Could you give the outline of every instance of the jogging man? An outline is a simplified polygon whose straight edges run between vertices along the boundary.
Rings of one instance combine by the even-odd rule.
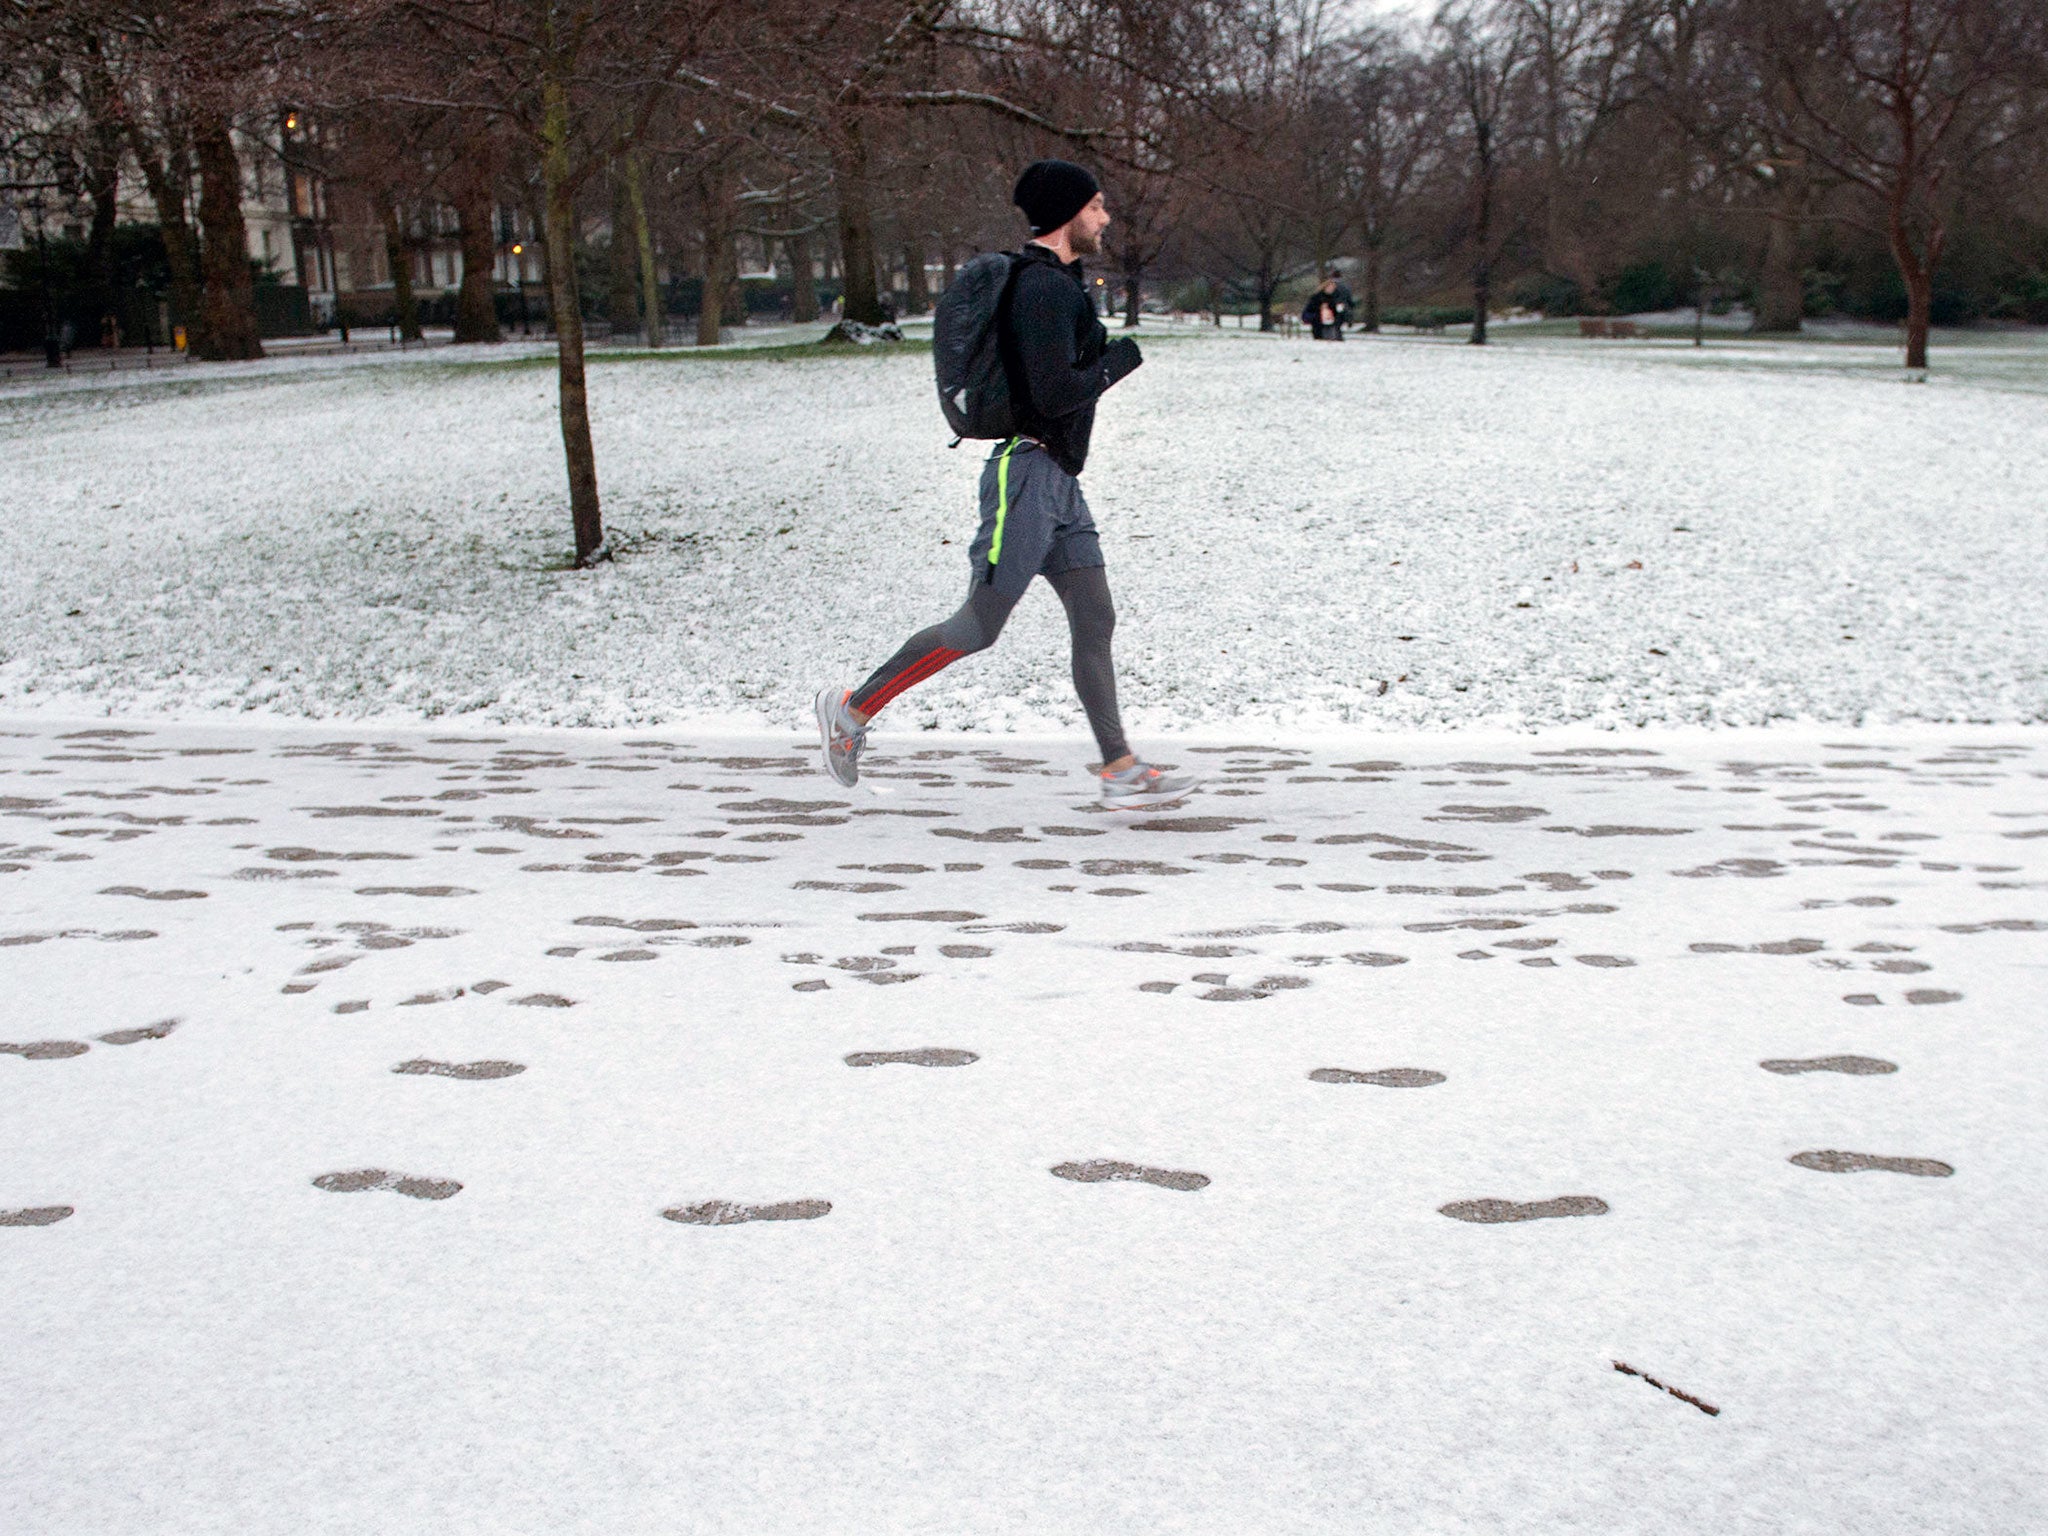
[[[855,785],[868,726],[877,713],[901,693],[960,659],[993,646],[1010,613],[1035,578],[1043,575],[1063,603],[1071,631],[1073,681],[1100,750],[1101,803],[1112,809],[1146,809],[1181,799],[1199,782],[1194,774],[1161,772],[1132,754],[1121,727],[1111,649],[1115,618],[1095,525],[1076,478],[1085,466],[1097,399],[1143,362],[1135,340],[1109,341],[1086,289],[1080,258],[1097,253],[1110,217],[1095,177],[1069,161],[1041,160],[1025,169],[1012,198],[1028,219],[1032,237],[1017,258],[1006,305],[998,317],[998,344],[1011,388],[1019,434],[998,443],[983,471],[980,487],[981,526],[969,550],[970,586],[966,602],[951,618],[918,632],[855,690],[825,689],[815,700],[826,769],[843,786]]]

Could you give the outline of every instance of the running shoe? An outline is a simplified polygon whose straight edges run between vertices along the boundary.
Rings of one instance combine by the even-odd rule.
[[[1101,773],[1101,802],[1105,808],[1113,810],[1143,810],[1159,808],[1182,800],[1200,784],[1200,775],[1190,772],[1167,772],[1140,762],[1122,771]]]
[[[850,788],[858,783],[858,760],[865,746],[866,727],[855,722],[849,710],[850,690],[827,688],[815,697],[815,713],[819,729],[825,770],[842,786]]]

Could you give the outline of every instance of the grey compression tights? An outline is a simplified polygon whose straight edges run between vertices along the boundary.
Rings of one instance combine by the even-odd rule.
[[[1105,763],[1114,761],[1130,752],[1120,722],[1112,650],[1115,615],[1104,568],[1088,566],[1045,576],[1065,608],[1071,633],[1073,682]],[[1002,596],[992,585],[977,582],[963,606],[947,620],[918,632],[854,692],[850,702],[865,714],[874,715],[899,694],[961,658],[987,649],[995,642],[1019,598]]]

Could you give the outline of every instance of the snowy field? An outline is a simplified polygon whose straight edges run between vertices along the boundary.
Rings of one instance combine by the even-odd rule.
[[[1895,350],[1860,334],[1787,343],[1587,343],[1505,327],[1498,347],[1413,337],[1325,346],[1195,327],[1152,338],[1149,364],[1106,401],[1085,483],[1103,530],[1123,622],[1118,640],[1128,712],[1141,731],[1817,722],[2038,722],[2048,718],[2048,565],[2040,476],[2048,457],[2048,345],[2030,335],[1938,339],[1934,380],[1901,383]],[[816,359],[677,354],[596,364],[592,376],[601,478],[619,563],[590,576],[562,570],[568,525],[550,369],[514,345],[493,362],[431,356],[310,359],[0,388],[0,504],[14,547],[0,579],[0,709],[188,718],[203,713],[488,724],[787,728],[822,682],[852,680],[961,597],[978,465],[974,447],[948,452],[922,351]],[[957,667],[893,707],[892,726],[1049,732],[1077,728],[1056,603],[1043,592],[1025,604],[997,653]]]
[[[1123,692],[1140,749],[1211,775],[1187,806],[1141,818],[1096,809],[1056,601],[1032,597],[1001,642],[892,705],[857,792],[823,779],[797,726],[821,683],[851,680],[961,596],[978,455],[946,451],[922,350],[806,358],[765,330],[735,350],[596,362],[595,427],[616,565],[574,573],[547,359],[527,344],[0,385],[0,509],[15,537],[0,590],[0,1383],[0,1530],[34,1532],[946,1536],[2017,1533],[2034,1527],[2048,1416],[2048,1076],[2040,1049],[2048,928],[2047,342],[2020,334],[1938,338],[1936,376],[1909,386],[1881,336],[1600,343],[1509,325],[1486,352],[1423,336],[1327,345],[1177,327],[1104,406],[1086,479],[1118,591]]]
[[[1215,778],[1189,808],[1143,820],[1097,813],[1065,738],[910,737],[846,795],[791,735],[60,722],[0,720],[0,934],[11,998],[0,1054],[0,1529],[30,1533],[1155,1533],[2017,1533],[2038,1525],[2048,1312],[2041,1034],[2048,750],[2041,731],[1979,728],[1354,736],[1342,749],[1260,733],[1179,741]],[[204,562],[166,535],[157,552],[188,576]],[[163,610],[163,634],[198,639],[189,613]]]

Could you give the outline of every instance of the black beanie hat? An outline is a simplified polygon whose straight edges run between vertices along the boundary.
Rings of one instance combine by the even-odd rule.
[[[1045,159],[1033,163],[1024,170],[1015,187],[1012,202],[1026,214],[1033,235],[1047,234],[1069,222],[1099,193],[1100,187],[1095,177],[1083,166],[1057,159]]]

